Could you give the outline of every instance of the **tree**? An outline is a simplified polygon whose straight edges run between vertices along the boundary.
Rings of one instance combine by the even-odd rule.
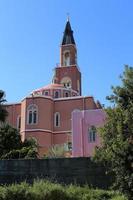
[[[7,124],[3,124],[0,128],[0,157],[14,149],[14,150],[19,149],[22,145],[21,138],[19,133],[17,129],[14,128]]]
[[[20,134],[17,129],[14,128],[7,124],[3,124],[0,128],[0,158],[3,159],[11,159],[28,158],[37,158],[38,154],[37,147],[37,143],[34,138],[26,139],[23,143],[21,140]]]
[[[3,108],[3,104],[6,100],[5,99],[5,94],[1,89],[0,91],[0,122],[4,122],[8,114],[8,113],[4,107]]]
[[[113,93],[111,96],[107,97],[113,104],[113,107],[111,108],[106,109],[106,123],[103,128],[100,129],[103,144],[101,148],[97,148],[96,151],[95,159],[99,160],[105,163],[109,163],[110,165],[111,170],[114,172],[115,176],[115,186],[121,191],[125,194],[126,194],[129,200],[133,199],[132,198],[133,190],[133,67],[125,66],[125,70],[123,74],[124,75],[120,77],[122,81],[122,86],[112,87]]]

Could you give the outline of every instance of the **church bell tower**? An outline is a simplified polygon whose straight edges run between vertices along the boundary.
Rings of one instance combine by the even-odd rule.
[[[78,95],[81,95],[81,74],[78,67],[77,62],[77,50],[75,42],[73,35],[73,31],[72,31],[69,19],[68,19],[66,24],[65,29],[63,36],[62,42],[60,48],[60,64],[59,66],[55,68],[55,72],[54,79],[53,78],[54,83],[63,84],[65,87],[70,88],[76,91],[77,91]]]

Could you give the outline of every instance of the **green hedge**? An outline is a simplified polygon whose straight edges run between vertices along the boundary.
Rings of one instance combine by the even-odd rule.
[[[97,190],[91,189],[87,186],[81,187],[73,185],[65,186],[56,183],[52,183],[48,181],[42,181],[35,181],[32,186],[24,182],[20,184],[15,184],[7,186],[0,186],[0,200],[127,200],[126,198],[117,192],[111,191],[101,190]]]

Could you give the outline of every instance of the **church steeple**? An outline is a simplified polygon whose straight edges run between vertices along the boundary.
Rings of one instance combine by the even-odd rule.
[[[77,65],[77,51],[74,38],[73,35],[73,31],[72,31],[69,19],[68,19],[65,27],[65,31],[64,32],[62,41],[61,46],[60,60],[61,66],[68,66]]]
[[[75,46],[75,41],[73,35],[73,31],[72,31],[69,19],[68,18],[65,28],[64,35],[63,36],[62,45],[74,44]]]
[[[56,68],[55,67],[54,83],[61,84],[62,84],[69,89],[71,89],[77,92],[78,95],[81,95],[81,74],[78,67],[77,60],[77,49],[75,43],[74,37],[73,36],[73,32],[71,28],[70,22],[71,21],[67,20],[64,33],[62,42],[60,48],[60,66]]]

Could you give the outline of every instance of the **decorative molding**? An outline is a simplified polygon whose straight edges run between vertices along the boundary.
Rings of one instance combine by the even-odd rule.
[[[60,127],[60,113],[59,112],[56,112],[54,113],[54,127]],[[57,122],[56,120],[58,120],[58,123]],[[59,118],[57,119],[57,117]],[[58,125],[57,125],[58,124]]]
[[[27,125],[37,125],[38,123],[38,106],[35,104],[29,104],[27,108]],[[31,123],[29,123],[29,115],[31,111],[32,119]],[[34,112],[36,112],[36,120],[34,123]]]
[[[35,132],[39,131],[52,133],[55,134],[67,133],[71,133],[71,130],[61,131],[53,131],[45,129],[27,129],[20,131],[20,133],[27,132]]]

